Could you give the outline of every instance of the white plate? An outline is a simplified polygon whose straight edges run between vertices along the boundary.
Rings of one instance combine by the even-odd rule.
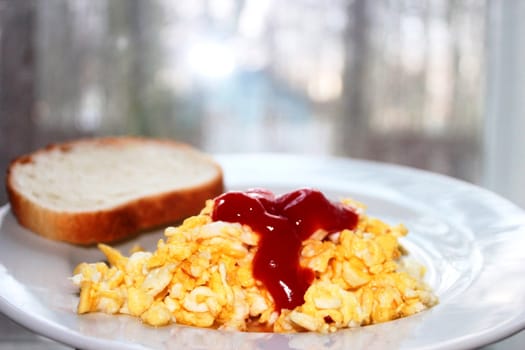
[[[446,177],[408,168],[355,160],[285,155],[253,154],[216,156],[224,169],[227,189],[246,189],[250,187],[265,187],[280,193],[300,187],[316,187],[334,199],[350,196],[367,204],[369,214],[393,223],[404,223],[411,232],[402,242],[413,257],[428,266],[427,280],[440,298],[440,304],[417,315],[383,324],[342,331],[327,335],[311,333],[293,334],[244,333],[207,330],[178,326],[151,328],[130,317],[93,314],[78,316],[75,312],[78,295],[68,279],[77,263],[98,261],[104,258],[95,248],[83,248],[46,240],[20,227],[6,205],[0,211],[0,310],[19,323],[36,332],[63,343],[82,349],[154,348],[159,349],[374,349],[452,349],[477,347],[493,342],[525,328],[525,213],[509,202],[483,189]],[[118,245],[125,253],[136,242],[151,250],[163,233],[158,231],[142,235],[132,241]]]

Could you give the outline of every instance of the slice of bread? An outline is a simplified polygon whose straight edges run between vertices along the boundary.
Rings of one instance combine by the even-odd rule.
[[[123,136],[102,138],[82,139],[66,143],[53,145],[13,160],[7,170],[6,187],[12,211],[21,225],[47,238],[83,245],[121,240],[134,235],[141,231],[167,225],[199,212],[204,206],[206,200],[214,197],[223,192],[223,176],[221,167],[208,156],[187,145],[175,141]]]

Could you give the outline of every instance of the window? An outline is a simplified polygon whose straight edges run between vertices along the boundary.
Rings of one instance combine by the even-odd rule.
[[[485,1],[405,0],[368,1],[364,0],[293,1],[247,0],[143,1],[129,0],[46,1],[7,2],[1,11],[5,20],[2,29],[2,76],[6,86],[19,84],[22,94],[10,96],[8,89],[3,89],[4,105],[17,110],[2,113],[4,147],[1,161],[6,165],[9,157],[49,143],[83,135],[138,134],[175,138],[192,144],[208,152],[232,152],[259,151],[327,154],[371,159],[408,165],[440,172],[475,182],[481,181],[486,65],[486,5]]]

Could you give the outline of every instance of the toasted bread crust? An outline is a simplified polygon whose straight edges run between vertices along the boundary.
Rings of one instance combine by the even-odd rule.
[[[12,211],[20,224],[34,232],[47,238],[82,245],[86,245],[104,242],[112,242],[131,237],[141,231],[170,224],[189,216],[198,213],[204,206],[206,200],[214,197],[223,192],[223,178],[222,169],[210,158],[188,146],[174,141],[142,138],[138,137],[112,137],[97,139],[84,139],[61,144],[51,145],[30,155],[25,155],[13,160],[8,168],[6,183],[7,192]],[[81,142],[93,142],[103,144],[111,143],[124,145],[130,142],[156,142],[172,147],[177,147],[189,152],[194,152],[196,157],[204,157],[216,168],[216,174],[206,182],[201,183],[197,186],[189,187],[142,197],[117,206],[105,209],[92,211],[59,211],[47,208],[32,200],[16,189],[13,180],[13,169],[17,166],[30,162],[32,157],[37,153],[47,152],[55,148],[65,151]]]

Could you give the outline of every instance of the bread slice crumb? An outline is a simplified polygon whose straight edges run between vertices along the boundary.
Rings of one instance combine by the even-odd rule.
[[[140,137],[122,136],[82,139],[60,144],[55,144],[13,160],[8,168],[6,182],[7,191],[12,211],[21,225],[47,238],[83,245],[105,242],[112,242],[129,237],[140,231],[175,222],[185,217],[198,213],[207,199],[214,197],[223,192],[223,176],[221,167],[209,156],[185,144],[170,140]]]

